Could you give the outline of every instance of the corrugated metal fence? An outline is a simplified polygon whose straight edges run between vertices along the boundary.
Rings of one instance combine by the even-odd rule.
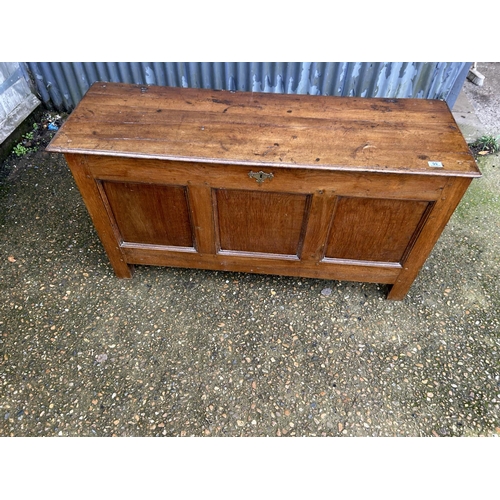
[[[345,62],[339,63],[297,62],[289,63],[267,62],[260,63],[242,62],[171,62],[167,63],[129,62],[32,62],[27,64],[36,83],[40,98],[49,108],[71,112],[93,82],[102,81],[184,87],[207,88],[244,91],[255,91],[298,94],[404,98],[408,97],[446,100],[451,109],[466,78],[471,63],[461,62]]]

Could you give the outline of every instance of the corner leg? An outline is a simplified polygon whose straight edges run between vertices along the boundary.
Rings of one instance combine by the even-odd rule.
[[[389,285],[389,289],[386,298],[388,300],[400,301],[404,299],[409,290],[411,286],[411,282],[410,285],[395,283],[397,284]]]
[[[66,154],[66,160],[75,180],[92,221],[105,250],[116,275],[119,278],[132,278],[133,272],[133,266],[127,264],[125,255],[120,245],[120,237],[117,229],[113,226],[100,193],[99,188],[96,181],[93,177],[84,155]]]

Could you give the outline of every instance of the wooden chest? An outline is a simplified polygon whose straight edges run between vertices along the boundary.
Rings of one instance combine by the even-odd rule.
[[[445,101],[412,99],[353,98],[238,92],[102,83],[93,84],[46,150],[64,153],[117,277],[131,278],[134,264],[173,266],[391,284],[388,299],[403,299],[472,179],[481,175]]]

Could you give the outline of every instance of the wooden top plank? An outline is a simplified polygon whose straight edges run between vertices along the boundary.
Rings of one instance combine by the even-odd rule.
[[[93,154],[256,166],[281,167],[302,167],[326,170],[348,170],[476,177],[481,175],[472,155],[446,103],[438,100],[337,97],[224,91],[97,82],[93,85],[47,147],[50,152]],[[429,162],[441,162],[442,168],[429,167]]]

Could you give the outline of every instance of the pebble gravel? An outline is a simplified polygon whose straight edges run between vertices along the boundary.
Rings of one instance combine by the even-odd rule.
[[[39,151],[5,161],[0,186],[0,436],[498,436],[500,432],[500,161],[497,155],[480,159],[483,178],[474,181],[404,301],[387,302],[383,285],[182,269],[138,266],[132,281],[115,278],[63,157]]]

